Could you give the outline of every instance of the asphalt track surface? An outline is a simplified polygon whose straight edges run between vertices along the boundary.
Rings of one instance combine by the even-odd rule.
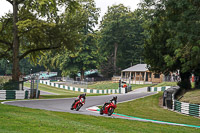
[[[155,94],[154,92],[145,92],[141,93],[137,93],[121,94],[117,94],[98,96],[94,96],[86,97],[86,101],[84,106],[78,111],[75,111],[70,109],[73,102],[74,102],[75,98],[71,98],[55,99],[50,99],[32,100],[25,100],[4,102],[4,104],[16,106],[22,107],[26,107],[36,109],[40,109],[52,111],[65,112],[83,114],[88,115],[92,115],[99,116],[99,114],[86,110],[88,108],[93,106],[102,105],[106,102],[107,102],[114,97],[112,96],[116,96],[118,97],[117,101],[120,102],[128,101]]]
[[[70,109],[73,102],[74,102],[75,98],[52,99],[30,100],[14,101],[3,102],[3,104],[12,105],[14,106],[25,107],[36,109],[40,109],[52,111],[62,112],[66,112],[80,114],[89,115],[100,116],[98,109],[94,107],[96,106],[103,105],[103,104],[111,99],[115,96],[119,97],[118,98],[117,101],[119,102],[117,103],[129,101],[140,98],[156,94],[156,92],[130,92],[132,93],[124,94],[117,94],[98,96],[91,96],[86,98],[86,102],[84,106],[78,111],[72,110]],[[140,118],[132,116],[129,116],[121,114],[113,113],[112,118],[119,118],[124,119],[141,121],[146,122],[151,122],[161,124],[173,125],[180,126],[192,127],[196,128],[200,128],[200,126],[190,125],[175,123],[160,121],[153,120]],[[108,116],[104,114],[103,116],[105,117],[109,117]]]

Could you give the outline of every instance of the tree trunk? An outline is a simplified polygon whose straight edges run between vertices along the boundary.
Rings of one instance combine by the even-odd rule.
[[[13,0],[13,63],[12,76],[12,80],[15,81],[19,81],[19,75],[20,77],[19,72],[20,74],[19,69],[19,41],[18,32],[18,28],[16,24],[18,21],[18,15],[17,10],[18,12],[18,7],[17,0]]]
[[[116,70],[117,72],[116,67],[117,55],[118,45],[116,42],[114,45],[115,46],[114,53],[114,75],[116,75]]]
[[[84,70],[81,70],[81,82],[84,78]]]
[[[191,88],[191,84],[190,79],[191,73],[189,72],[184,73],[180,72],[180,74],[181,80],[178,84],[182,90],[190,90]]]

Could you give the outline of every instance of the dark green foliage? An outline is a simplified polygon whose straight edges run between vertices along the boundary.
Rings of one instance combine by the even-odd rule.
[[[81,74],[81,79],[85,78],[84,77],[84,72],[91,69],[96,69],[98,64],[98,53],[99,49],[97,43],[97,38],[98,38],[97,34],[93,32],[94,25],[98,22],[99,10],[99,9],[95,7],[95,4],[93,0],[88,0],[83,4],[82,4],[80,8],[80,12],[77,12],[77,15],[82,15],[82,20],[83,18],[86,22],[82,29],[79,30],[79,34],[80,38],[79,41],[73,51],[69,51],[68,49],[61,49],[57,52],[53,52],[51,51],[47,53],[41,58],[40,63],[41,65],[45,65],[46,68],[50,69],[54,68],[58,68],[62,71],[62,75],[65,76],[69,75],[74,78],[78,75],[76,75],[79,71]]]
[[[55,49],[66,49],[73,50],[76,45],[80,42],[81,35],[79,33],[80,29],[82,29],[86,22],[81,11],[79,9],[79,3],[75,1],[71,0],[61,1],[63,0],[55,0],[47,1],[49,0],[38,1],[22,0],[24,1],[13,0],[15,1],[6,0],[11,3],[13,7],[13,14],[8,14],[0,18],[0,58],[4,58],[9,59],[12,63],[12,80],[17,81],[19,80],[20,73],[19,62],[22,59],[27,56],[29,56],[29,59],[36,63],[41,54],[43,54],[43,51]],[[65,8],[64,12],[59,9],[63,7]]]
[[[1,77],[3,75],[10,75],[12,70],[11,69],[11,65],[9,60],[1,59],[0,62],[0,73]]]
[[[181,83],[178,84],[184,89],[190,89],[191,87],[189,77],[194,70],[198,68],[200,64],[200,49],[199,51],[200,43],[200,37],[199,39],[200,34],[199,29],[200,31],[200,22],[199,24],[200,16],[200,12],[199,7],[200,3],[199,1],[177,0],[162,0],[158,2],[154,0],[152,1],[144,0],[141,5],[143,13],[146,18],[146,22],[144,24],[146,37],[144,55],[145,55],[146,63],[150,65],[150,69],[157,72],[167,73],[176,71],[180,69]]]
[[[118,74],[122,71],[121,70],[135,64],[140,63],[140,58],[142,61],[143,38],[144,36],[142,35],[143,29],[141,26],[142,21],[143,21],[140,16],[140,12],[137,11],[131,12],[130,9],[121,4],[119,5],[115,5],[111,7],[108,8],[108,12],[105,14],[101,23],[100,30],[101,36],[100,41],[101,55],[103,55],[104,59],[102,59],[101,68],[102,73],[105,69],[110,73],[105,75],[110,76],[114,74]]]
[[[23,83],[24,82],[19,82],[10,80],[10,81],[3,84],[1,88],[3,90],[18,90],[21,88],[19,88]]]

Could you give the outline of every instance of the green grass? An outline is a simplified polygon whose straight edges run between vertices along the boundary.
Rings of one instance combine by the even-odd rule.
[[[55,87],[42,84],[39,84],[38,89],[44,91],[54,93],[59,95],[43,95],[39,97],[42,99],[57,98],[63,98],[72,97],[76,97],[81,94],[84,92],[82,92],[72,91],[64,89],[58,88]],[[104,95],[102,94],[93,94],[87,93],[87,96],[93,96]],[[24,86],[29,87],[30,87],[30,83],[24,83]]]
[[[160,83],[152,87],[156,87],[169,86],[177,86],[177,82],[164,82]]]
[[[158,104],[159,104],[159,100],[158,100],[162,95],[162,93],[158,93],[158,94],[144,98],[128,102],[124,103],[120,103],[115,111],[117,113],[143,118],[170,122],[181,123],[185,124],[196,125],[200,126],[200,119],[190,116],[183,115],[175,112],[170,111],[166,109],[161,108]],[[200,130],[199,131],[200,133]]]
[[[197,90],[193,90],[186,93],[184,95],[180,100],[181,102],[185,102],[195,104],[200,104],[200,89],[195,89]]]
[[[104,81],[102,82],[96,82],[95,84],[89,85],[88,86],[89,89],[118,89],[119,87],[119,83],[114,83],[111,81]],[[150,84],[131,84],[132,88],[132,90],[136,89],[150,86]]]
[[[114,83],[111,81],[100,81],[102,82],[97,82],[91,85],[88,85],[88,89],[118,89],[119,87],[119,83]]]
[[[91,116],[77,114],[73,114],[61,112],[55,112],[43,110],[18,107],[0,104],[0,132],[5,133],[38,133],[36,132],[43,133],[83,133],[81,132],[91,133],[95,132],[99,133],[123,133],[127,132],[128,133],[132,132],[141,133],[153,133],[157,132],[166,133],[192,133],[199,132],[199,129],[184,127],[166,125],[151,123],[134,121],[119,119],[107,118],[103,117]]]
[[[97,82],[91,85],[87,85],[89,86],[86,88],[91,89],[118,89],[119,85],[118,83],[114,83],[111,81],[104,81],[100,82]],[[67,91],[67,90],[54,87],[42,84],[39,84],[39,89],[45,91],[59,94],[60,95],[65,95],[66,93],[69,94],[74,92],[72,91]],[[149,84],[131,84],[132,88],[132,90],[145,87],[152,86]],[[30,87],[30,83],[26,83],[24,84],[26,87]],[[76,93],[78,93],[77,91]]]
[[[132,88],[132,90],[133,90],[146,87],[151,86],[151,84],[131,84]]]

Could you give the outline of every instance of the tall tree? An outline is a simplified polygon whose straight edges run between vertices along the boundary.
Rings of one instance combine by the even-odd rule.
[[[155,0],[151,1],[147,0],[144,0],[142,4],[143,10],[145,14],[148,18],[145,24],[145,32],[147,37],[145,47],[145,54],[146,62],[150,65],[152,70],[159,72],[167,73],[175,71],[180,69],[181,82],[178,84],[184,89],[191,89],[190,78],[192,72],[199,67],[200,63],[200,31],[199,33],[200,27],[200,22],[199,24],[200,16],[200,9],[199,11],[200,1],[176,0],[163,0],[159,1],[159,2]],[[150,11],[151,13],[147,12]]]
[[[79,30],[85,23],[81,16],[74,15],[77,7],[78,9],[78,3],[72,0],[68,0],[64,1],[60,0],[50,0],[52,1],[44,0],[33,1],[29,0],[7,0],[13,7],[13,13],[1,18],[0,39],[0,43],[1,51],[4,51],[0,56],[5,58],[5,54],[13,57],[9,57],[13,64],[12,75],[12,80],[17,81],[19,80],[19,61],[28,55],[35,58],[42,50],[46,50],[62,48],[66,48],[71,49],[80,41],[80,37]],[[59,13],[61,7],[65,7],[64,13]],[[12,25],[9,24],[12,23]]]
[[[48,64],[47,61],[49,61],[52,66],[55,66],[59,68],[62,72],[63,76],[72,75],[73,75],[74,78],[79,71],[81,74],[81,79],[85,78],[84,77],[84,71],[92,69],[96,69],[98,61],[98,48],[96,40],[97,36],[94,32],[94,27],[97,22],[98,22],[99,10],[96,6],[94,0],[80,0],[83,16],[86,19],[86,23],[84,27],[79,31],[82,36],[82,41],[79,42],[80,45],[75,48],[75,51],[72,52],[64,49],[61,54],[55,54],[51,52],[49,52],[47,56],[42,57],[41,62],[42,63],[40,64],[45,63],[48,68]],[[53,59],[47,60],[48,56],[49,56],[53,57]]]
[[[143,39],[144,36],[142,35],[143,29],[141,25],[142,21],[143,21],[140,17],[140,12],[138,11],[131,12],[130,9],[121,4],[119,5],[115,5],[111,7],[108,8],[108,11],[103,18],[100,28],[101,36],[100,41],[100,45],[102,53],[100,53],[106,57],[106,60],[103,60],[102,65],[102,69],[109,68],[109,69],[113,69],[115,71],[110,70],[107,72],[112,72],[109,74],[110,76],[113,71],[114,76],[115,75],[120,72],[120,68],[124,69],[128,67],[132,64],[140,63],[140,57],[142,60]],[[106,63],[108,65],[103,65]]]
[[[130,66],[131,65],[135,65],[139,63],[144,63],[143,51],[144,47],[144,38],[142,24],[144,20],[143,19],[141,16],[141,12],[138,10],[133,11],[135,12],[130,12],[124,22],[124,25],[126,25],[124,29],[125,31],[124,33],[126,37],[124,38],[122,47],[120,47],[121,50],[119,54],[118,53],[117,65],[119,68],[124,69]]]
[[[118,48],[121,44],[122,46],[122,42],[124,39],[124,34],[125,32],[123,22],[124,21],[126,16],[130,11],[130,9],[121,4],[119,5],[115,5],[111,7],[108,7],[108,12],[103,16],[103,20],[102,20],[100,28],[101,30],[102,39],[104,44],[103,45],[105,46],[102,46],[103,50],[107,50],[104,52],[108,51],[113,50],[112,54],[108,53],[111,55],[113,55],[113,64],[114,74],[116,74],[117,70],[117,65],[116,67],[117,62],[117,58]]]

